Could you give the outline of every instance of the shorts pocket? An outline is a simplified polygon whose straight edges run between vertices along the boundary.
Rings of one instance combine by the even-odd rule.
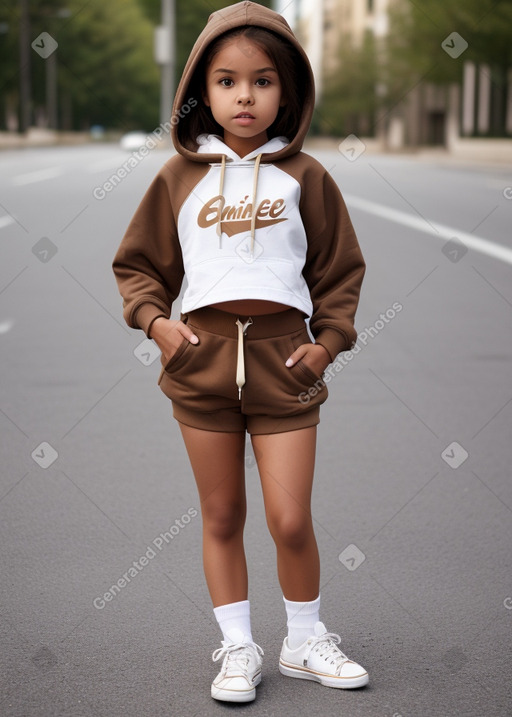
[[[182,361],[183,356],[185,355],[189,346],[191,345],[189,340],[185,336],[171,358],[166,361],[166,363],[162,353],[161,359],[162,367],[157,384],[160,385],[165,372],[172,372],[181,364],[186,363],[186,358]]]
[[[173,369],[180,360],[183,355],[186,351],[190,344],[190,341],[184,337],[180,344],[169,360],[164,364],[164,370],[167,371],[173,370]]]
[[[305,375],[307,382],[311,385],[312,380],[314,384],[319,381],[323,382],[323,376],[317,375],[306,363],[300,360],[291,368],[298,367]],[[290,336],[292,348],[292,352],[299,348],[302,345],[306,343],[312,343],[308,333],[306,329]]]
[[[325,382],[303,363],[299,362],[290,367],[286,367],[285,362],[297,347],[310,340],[306,329],[280,337],[247,341],[246,380],[247,378],[245,410],[250,414],[263,414],[281,417],[295,415],[324,402],[328,394]]]
[[[187,340],[180,345],[176,353],[162,369],[159,385],[164,394],[174,402],[189,410],[207,412],[230,406],[237,395],[236,376],[236,340],[212,333],[204,329],[189,324],[199,339],[199,344],[192,344]]]

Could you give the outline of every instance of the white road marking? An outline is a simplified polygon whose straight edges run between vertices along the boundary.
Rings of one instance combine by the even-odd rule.
[[[63,168],[59,166],[56,166],[16,176],[13,180],[13,184],[17,186],[25,185],[59,177],[63,174]]]
[[[354,195],[343,193],[347,205],[351,207],[428,234],[444,242],[454,238],[458,239],[464,243],[467,247],[488,256],[512,265],[512,249],[492,241],[449,226],[418,217]]]
[[[4,216],[0,217],[0,228],[2,228],[14,223],[15,221],[12,217],[8,216]]]
[[[8,319],[1,322],[0,323],[0,335],[6,333],[11,329],[14,324],[14,320]]]

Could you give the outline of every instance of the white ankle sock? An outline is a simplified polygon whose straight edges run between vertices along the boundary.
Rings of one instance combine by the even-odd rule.
[[[307,638],[314,634],[314,624],[319,621],[320,594],[316,600],[308,602],[298,602],[290,601],[283,597],[287,615],[288,637],[288,643],[291,650],[295,649],[304,643]]]
[[[230,642],[237,641],[237,635],[234,640],[230,636],[230,632],[235,629],[240,630],[243,634],[245,640],[252,641],[252,636],[250,618],[250,604],[248,599],[240,602],[231,603],[213,608],[215,616],[223,634],[224,640]]]

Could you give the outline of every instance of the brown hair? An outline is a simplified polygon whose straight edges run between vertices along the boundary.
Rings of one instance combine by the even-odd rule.
[[[194,144],[198,135],[204,133],[223,135],[223,128],[215,121],[209,107],[205,105],[202,99],[205,88],[206,72],[215,55],[221,50],[224,45],[237,38],[245,39],[255,44],[268,55],[278,73],[281,84],[283,104],[274,122],[267,130],[268,139],[278,136],[285,136],[291,141],[298,131],[306,93],[307,69],[303,60],[292,44],[279,35],[269,30],[255,26],[244,26],[228,31],[217,38],[206,48],[193,74],[187,94],[199,99],[198,107],[179,122],[177,129],[179,141],[187,146],[191,139]],[[299,81],[302,75],[304,82]]]

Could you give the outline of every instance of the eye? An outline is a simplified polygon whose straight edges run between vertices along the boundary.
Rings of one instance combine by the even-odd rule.
[[[270,81],[268,79],[264,78],[259,78],[256,82],[257,86],[264,87],[269,85],[270,83]]]
[[[229,78],[225,77],[227,78],[222,78],[219,82],[220,85],[224,87],[231,87],[233,84],[233,80],[230,78]]]

